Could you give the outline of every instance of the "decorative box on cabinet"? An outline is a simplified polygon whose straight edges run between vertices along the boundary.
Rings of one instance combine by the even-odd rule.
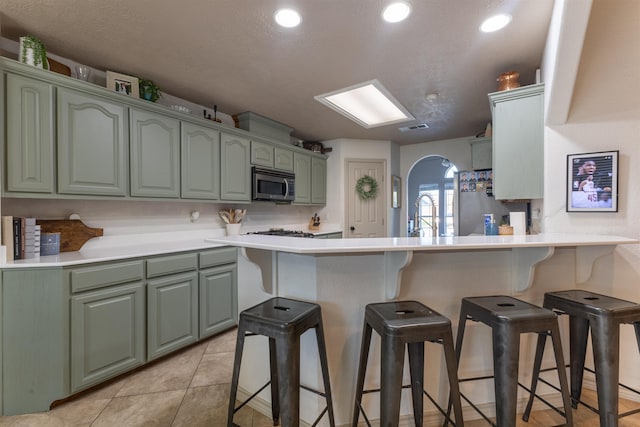
[[[544,84],[537,84],[489,94],[493,118],[493,192],[496,199],[539,199],[543,197],[543,179],[544,169],[543,150],[544,128],[543,122],[544,106]]]
[[[58,174],[58,192],[64,194],[126,196],[128,169],[127,161],[128,138],[127,131],[127,106],[101,97],[60,87],[57,91]]]
[[[16,192],[54,193],[54,123],[53,86],[46,82],[8,73],[6,77],[6,105],[10,107],[6,111],[6,117],[7,191]]]
[[[221,199],[229,201],[244,201],[249,202],[251,198],[250,140],[226,133],[221,133]]]
[[[180,194],[180,121],[174,118],[150,112],[132,108],[130,112],[131,132],[130,138],[131,190],[131,196],[150,197],[163,197],[178,198]]]
[[[216,130],[183,121],[181,128],[181,187],[181,198],[215,200],[220,199],[220,133]]]

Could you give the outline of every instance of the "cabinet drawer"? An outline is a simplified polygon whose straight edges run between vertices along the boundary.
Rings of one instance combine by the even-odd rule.
[[[237,253],[236,248],[231,247],[227,248],[223,248],[200,252],[199,268],[206,268],[229,263],[235,263],[237,258]]]
[[[185,254],[173,255],[164,257],[154,258],[147,261],[147,277],[150,278],[175,273],[193,270],[197,269],[197,253],[187,253]]]
[[[71,293],[81,291],[140,280],[144,278],[144,268],[142,260],[110,264],[104,264],[83,268],[75,269],[70,272]]]

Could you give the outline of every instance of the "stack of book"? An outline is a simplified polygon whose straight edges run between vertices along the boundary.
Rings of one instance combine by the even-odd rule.
[[[28,217],[24,217],[2,216],[2,244],[6,247],[7,261],[32,258],[40,256],[40,245],[41,229],[39,225],[36,225],[36,218]]]

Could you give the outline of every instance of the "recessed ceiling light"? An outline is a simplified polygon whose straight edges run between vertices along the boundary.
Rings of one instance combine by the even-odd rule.
[[[383,86],[379,81],[374,79],[370,81],[332,92],[317,96],[314,98],[337,112],[366,128],[371,128],[413,120],[414,118]]]
[[[499,14],[489,18],[484,21],[480,27],[481,32],[492,32],[497,31],[503,28],[509,24],[512,18],[509,14]]]
[[[399,1],[392,3],[385,7],[382,13],[382,16],[384,20],[390,23],[396,23],[404,20],[408,17],[411,12],[411,8],[410,4],[404,1]]]
[[[275,12],[274,17],[275,21],[281,26],[288,28],[296,27],[301,23],[302,19],[299,13],[292,9],[281,9]]]

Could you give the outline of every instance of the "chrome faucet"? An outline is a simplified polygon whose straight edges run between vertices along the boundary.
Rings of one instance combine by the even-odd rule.
[[[424,193],[418,197],[415,202],[414,225],[415,227],[411,234],[412,237],[419,237],[421,232],[420,209],[420,205],[423,198],[428,198],[430,202],[432,211],[431,214],[432,220],[431,224],[428,224],[432,231],[432,237],[437,237],[437,212],[435,203],[432,197],[428,193]]]

